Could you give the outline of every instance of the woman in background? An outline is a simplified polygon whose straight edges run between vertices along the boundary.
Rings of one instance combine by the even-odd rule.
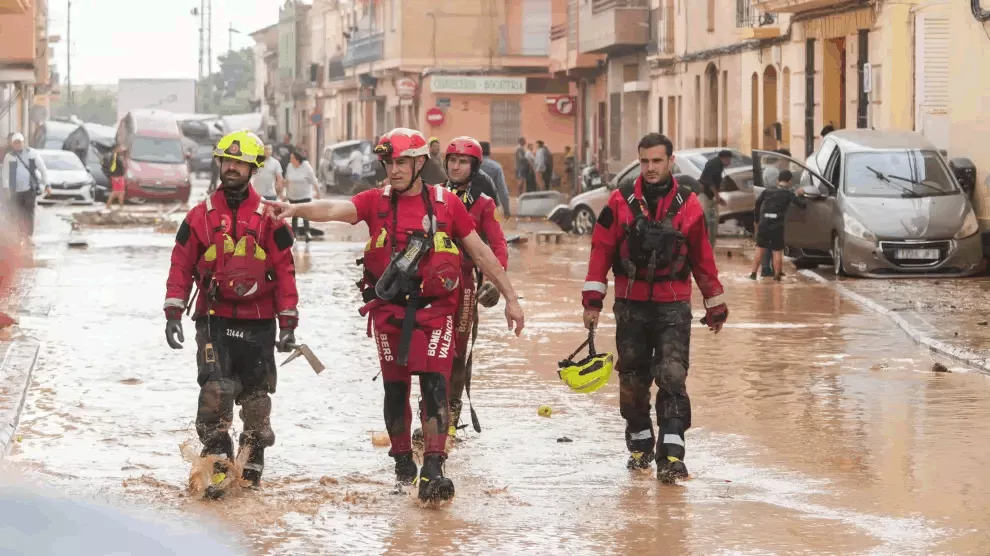
[[[320,186],[314,170],[310,163],[302,153],[297,150],[292,150],[285,174],[285,183],[286,199],[289,203],[296,204],[304,203],[321,198]],[[311,240],[309,220],[303,219],[302,236],[307,243]],[[292,222],[293,231],[298,235],[301,230],[297,227],[298,217],[293,217]]]

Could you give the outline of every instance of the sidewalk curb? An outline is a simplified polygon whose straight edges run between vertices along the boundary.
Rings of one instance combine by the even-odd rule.
[[[3,461],[16,437],[16,431],[19,424],[40,352],[42,341],[30,338],[18,338],[10,341],[5,354],[0,362],[0,403],[0,461]],[[11,315],[18,321],[17,328],[21,327],[22,317],[32,314],[26,301],[35,296],[39,283],[37,275],[25,276],[22,272],[18,280],[29,284],[19,295],[20,299],[17,303],[15,314]],[[67,242],[71,232],[64,226],[51,233],[56,241],[49,243],[51,250],[48,254],[53,261],[59,262],[68,249]],[[52,305],[51,296],[44,296],[44,310],[31,316],[41,318],[47,317]],[[52,269],[57,280],[58,264]]]
[[[8,397],[0,397],[0,462],[4,459],[8,452],[11,444],[14,440],[16,431],[26,400],[33,373],[40,349],[40,344],[33,341],[14,341],[10,346],[0,367],[0,390],[14,394]]]
[[[945,342],[924,335],[913,326],[902,316],[867,297],[852,291],[844,286],[828,280],[809,270],[800,270],[800,274],[812,280],[832,287],[842,295],[877,313],[884,315],[892,321],[917,343],[927,347],[931,351],[974,367],[985,372],[990,372],[990,359],[986,355],[962,348],[955,347]]]

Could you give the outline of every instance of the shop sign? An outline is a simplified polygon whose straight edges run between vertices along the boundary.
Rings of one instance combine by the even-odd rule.
[[[522,77],[459,76],[432,76],[431,81],[431,91],[435,93],[462,94],[522,95],[526,93],[526,78]]]

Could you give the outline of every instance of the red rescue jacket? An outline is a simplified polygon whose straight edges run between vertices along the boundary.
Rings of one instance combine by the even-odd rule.
[[[465,203],[469,213],[482,240],[488,244],[503,269],[507,269],[508,259],[507,243],[501,226],[495,216],[496,204],[494,200],[485,193],[480,193],[476,198],[472,197],[470,207]],[[462,269],[464,277],[473,276],[476,266],[473,260],[465,254],[463,258]],[[464,201],[460,193],[454,192],[458,196]]]
[[[218,190],[188,212],[176,236],[166,288],[165,310],[168,316],[185,307],[193,285],[197,285],[199,289],[192,318],[196,319],[206,315],[242,319],[273,319],[278,317],[282,328],[295,328],[298,316],[297,308],[298,298],[292,252],[293,235],[285,220],[275,220],[266,214],[260,197],[251,186],[247,198],[238,205],[236,212],[228,206],[222,190]],[[223,284],[217,284],[215,300],[210,300],[211,279],[220,281],[221,275]],[[224,260],[218,261],[219,245],[222,241]]]
[[[615,190],[611,195],[594,228],[588,272],[582,293],[582,303],[585,308],[601,310],[607,290],[607,276],[610,269],[620,269],[615,278],[615,296],[619,299],[662,302],[686,301],[691,299],[691,275],[693,275],[705,299],[709,300],[720,296],[723,292],[704,220],[704,212],[696,196],[691,192],[682,198],[682,206],[673,217],[672,224],[685,238],[684,252],[687,266],[671,275],[658,275],[651,289],[640,268],[633,279],[621,272],[621,261],[629,252],[626,227],[633,225],[634,213],[622,190]],[[671,191],[660,202],[655,214],[648,215],[652,221],[662,220],[679,192],[679,186],[671,175],[672,184]],[[633,194],[636,202],[645,206],[642,190],[642,176],[635,181]]]
[[[450,203],[460,202],[451,191],[440,185],[427,186],[427,195],[422,196],[422,202],[405,205],[396,215],[393,204],[391,186],[381,188],[377,206],[366,222],[371,236],[365,247],[364,258],[366,300],[391,261],[393,253],[401,252],[407,245],[410,234],[415,231],[426,232],[427,216],[426,201],[430,202],[436,224],[433,239],[433,249],[419,262],[419,275],[421,279],[420,306],[416,314],[418,324],[432,326],[438,319],[452,315],[456,309],[461,283],[462,254],[460,249],[451,236],[452,218],[449,209]],[[362,310],[362,314],[370,310],[376,327],[380,331],[390,321],[402,320],[406,307],[394,301],[372,299]]]

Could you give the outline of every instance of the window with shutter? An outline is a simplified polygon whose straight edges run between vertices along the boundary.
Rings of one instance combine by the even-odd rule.
[[[947,17],[930,14],[922,14],[916,22],[916,49],[915,64],[916,88],[915,92],[916,104],[915,130],[923,134],[940,149],[947,149],[949,140],[949,103],[950,25]],[[874,98],[879,98],[875,93]]]
[[[514,146],[521,135],[521,107],[519,101],[513,100],[491,100],[490,105],[490,134],[492,147],[509,147]]]
[[[609,153],[612,159],[621,159],[621,124],[622,120],[621,107],[621,93],[613,93],[610,95],[609,130]]]

